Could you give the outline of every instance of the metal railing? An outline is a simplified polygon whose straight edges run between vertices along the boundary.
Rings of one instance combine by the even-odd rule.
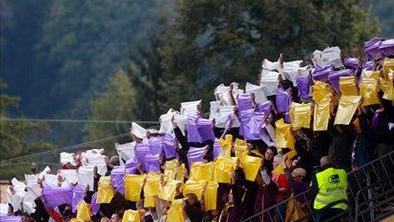
[[[356,170],[348,173],[349,190],[348,191],[348,202],[349,208],[341,214],[327,220],[336,222],[343,221],[360,221],[365,222],[374,221],[390,214],[382,214],[376,215],[376,211],[393,201],[394,173],[394,150],[360,167]],[[287,209],[288,202],[293,198],[298,201],[301,208],[306,216],[305,216],[295,221],[303,221],[301,222],[311,221],[316,213],[313,209],[313,199],[314,197],[311,189],[307,190],[308,191],[303,192],[263,210],[256,214],[243,220],[245,222],[269,222],[273,221],[278,222],[285,221],[286,216],[283,212],[283,209]]]

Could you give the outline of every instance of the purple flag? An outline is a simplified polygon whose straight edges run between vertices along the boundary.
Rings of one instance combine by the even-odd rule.
[[[78,205],[80,201],[84,200],[85,195],[86,191],[85,193],[86,186],[79,184],[78,184],[73,188],[72,193],[72,212],[74,212],[75,213],[77,209],[77,205]]]
[[[137,170],[138,166],[140,162],[135,158],[133,159],[129,159],[125,164],[125,166],[127,173],[131,174],[135,174]]]
[[[0,216],[0,221],[3,222],[22,222],[22,217],[18,216]]]
[[[277,109],[279,113],[283,113],[288,112],[290,108],[291,100],[292,100],[290,95],[288,91],[281,88],[278,88],[276,98],[276,103]]]
[[[149,141],[149,150],[150,154],[154,155],[161,154],[163,149],[163,145],[160,137],[151,137]]]
[[[126,171],[125,167],[121,166],[115,166],[113,170],[111,172],[111,179],[113,186],[119,193],[124,194],[125,190],[124,185],[124,179],[126,172]]]
[[[259,104],[257,104],[256,109],[257,112],[264,112],[265,116],[268,118],[272,117],[273,113],[272,112],[272,103],[269,101]]]
[[[160,172],[160,154],[153,155],[151,154],[147,154],[145,160],[146,171],[149,172]]]
[[[347,58],[344,60],[344,64],[346,68],[350,69],[357,70],[361,68],[361,63],[359,59],[357,58]]]
[[[242,122],[241,120],[241,125],[243,136],[245,140],[259,140],[261,136],[262,128],[266,127],[265,126],[265,121],[266,117],[264,113],[265,112],[252,112],[249,119],[245,118],[244,117]]]
[[[219,156],[221,152],[221,148],[220,144],[216,141],[215,140],[213,147],[213,158],[215,159]]]
[[[380,44],[379,49],[381,53],[384,57],[389,57],[394,56],[394,39],[387,39],[389,40],[382,41],[381,46]]]
[[[310,76],[308,75],[304,75],[302,76],[297,76],[296,81],[298,89],[298,92],[300,97],[303,102],[310,102],[310,90],[312,82],[312,80]]]
[[[150,148],[149,144],[148,144],[138,143],[140,144],[136,144],[135,153],[137,159],[140,164],[141,162],[141,167],[144,171],[145,169],[145,156],[150,152]]]
[[[177,157],[176,146],[176,142],[175,138],[171,135],[170,134],[166,134],[163,138],[164,150],[165,157],[168,159],[172,158]]]
[[[90,207],[90,209],[93,215],[97,214],[98,210],[99,211],[100,206],[101,205],[96,203],[97,197],[97,192],[95,192],[92,196]]]
[[[198,118],[197,120],[197,124],[198,132],[200,135],[201,141],[204,142],[209,140],[213,141],[215,140],[215,136],[213,130],[213,125],[212,120],[205,119],[203,118]]]
[[[364,64],[363,69],[365,69],[367,71],[373,71],[374,61],[366,61]]]
[[[329,80],[334,90],[337,94],[340,94],[339,79],[341,77],[347,76],[351,76],[352,75],[352,71],[349,69],[344,69],[342,70],[336,71],[332,73],[329,77]]]
[[[188,153],[187,153],[189,168],[193,162],[199,162],[203,161],[203,157],[204,157],[206,152],[205,147],[190,147]]]
[[[73,194],[72,189],[71,187],[53,187],[45,186],[42,192],[42,196],[44,200],[45,205],[50,208],[54,208],[58,206],[59,205],[66,203],[72,205]]]
[[[239,93],[237,97],[237,106],[239,111],[245,110],[253,108],[252,96],[251,93]]]
[[[201,137],[198,131],[198,127],[197,122],[198,117],[196,116],[192,115],[188,117],[187,122],[187,141],[191,143],[195,142],[200,143],[202,143],[203,142]]]
[[[316,67],[313,72],[312,76],[314,80],[323,81],[325,82],[328,81],[328,78],[330,74],[334,71],[334,68],[331,64],[324,67]]]
[[[379,37],[376,36],[364,43],[364,52],[368,60],[377,60],[383,57],[382,56],[380,49],[379,51],[379,47],[381,44],[383,39]]]

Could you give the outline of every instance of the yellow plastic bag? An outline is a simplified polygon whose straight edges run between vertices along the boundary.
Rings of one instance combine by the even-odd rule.
[[[383,77],[387,80],[389,80],[390,79],[388,75],[389,75],[390,70],[394,70],[394,58],[385,58],[383,64]]]
[[[193,180],[202,180],[213,181],[213,166],[214,168],[213,162],[206,163],[196,162],[194,162],[190,170],[190,179]]]
[[[283,148],[287,148],[294,149],[294,145],[295,141],[294,137],[292,134],[291,129],[291,125],[286,123],[285,123],[283,119],[280,119],[275,122],[276,129],[275,134],[275,142],[276,146],[278,149]]]
[[[323,131],[327,130],[329,121],[330,119],[330,100],[325,100],[321,101],[315,105],[314,110],[313,130],[316,131]]]
[[[184,165],[183,163],[179,166],[178,166],[176,174],[176,180],[178,181],[182,181],[183,183],[186,173],[185,163]]]
[[[236,163],[237,159],[228,158],[219,156],[215,161],[214,164],[214,179],[219,183],[230,183],[231,181],[231,176],[236,166]]]
[[[128,209],[130,210],[125,210],[123,215],[122,222],[140,222],[141,220],[139,212],[134,210]]]
[[[238,157],[242,156],[242,154],[248,151],[247,142],[244,140],[239,139],[237,138],[234,143],[234,146],[235,156]]]
[[[157,196],[160,194],[161,190],[161,175],[159,174],[148,174],[146,178],[146,180],[144,188],[144,195],[147,196]]]
[[[363,71],[361,74],[361,79],[370,78],[372,78],[378,81],[380,77],[380,71]]]
[[[125,199],[131,201],[136,202],[140,200],[140,196],[142,188],[146,175],[138,175],[128,174],[130,175],[126,175],[124,180],[125,190]]]
[[[144,199],[144,208],[150,208],[155,207],[155,201],[154,196],[145,196]]]
[[[311,114],[311,104],[309,103],[303,104],[292,102],[291,105],[290,110],[290,114],[291,124],[293,128],[310,128]]]
[[[183,199],[180,199],[172,201],[171,206],[167,213],[167,217],[166,222],[184,222],[183,211],[182,202],[183,204]]]
[[[245,178],[250,181],[255,181],[255,179],[260,168],[262,164],[262,158],[250,156],[246,154],[240,158],[240,162],[245,174]]]
[[[358,106],[361,99],[361,96],[341,96],[336,114],[334,123],[335,125],[340,124],[345,125],[349,125],[352,118],[356,111]]]
[[[202,180],[198,181],[191,180],[189,179],[184,185],[183,191],[183,195],[185,196],[188,194],[192,193],[196,195],[199,201],[201,201],[202,196],[204,192],[207,181]]]
[[[97,197],[96,202],[98,204],[106,203],[110,203],[115,193],[115,189],[113,188],[111,180],[109,176],[105,177],[101,176],[99,180],[98,185]]]
[[[358,94],[356,84],[356,80],[354,76],[345,76],[339,78],[339,83],[341,94],[341,95],[350,96],[357,96]]]
[[[226,157],[230,157],[231,156],[231,152],[233,140],[233,136],[231,134],[227,134],[223,140],[222,137],[219,141],[219,143],[221,147],[221,151],[220,156]]]
[[[168,182],[162,187],[161,192],[159,195],[159,198],[168,201],[173,201],[175,196],[176,190],[177,185],[182,183],[181,181],[173,180],[169,182]]]
[[[82,201],[78,204],[77,209],[77,219],[84,221],[91,221],[91,213],[89,205],[84,201]]]
[[[317,103],[323,100],[328,99],[332,97],[332,93],[331,86],[328,84],[324,82],[320,81],[314,81],[314,85],[312,85],[312,99]]]
[[[391,69],[389,73],[388,74],[388,81],[386,81],[386,83],[385,87],[383,91],[384,93],[382,98],[388,100],[394,101],[394,85],[393,87],[394,81],[393,83],[394,77],[394,68],[392,71]]]
[[[204,202],[205,210],[216,210],[217,206],[217,195],[218,183],[213,182],[209,182],[206,187],[206,189],[204,193]]]
[[[377,80],[373,78],[364,78],[361,83],[360,86],[360,95],[364,98],[362,106],[367,106],[375,104],[379,104],[380,102],[378,94],[379,89]]]

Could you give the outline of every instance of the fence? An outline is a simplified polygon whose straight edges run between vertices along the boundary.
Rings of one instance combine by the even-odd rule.
[[[349,187],[348,198],[349,207],[347,211],[328,220],[337,222],[342,221],[368,222],[378,220],[394,213],[393,209],[390,205],[394,199],[394,150],[384,155],[349,173],[348,174]],[[301,193],[279,203],[243,220],[245,222],[268,222],[275,221],[277,222],[286,221],[286,216],[283,212],[283,208],[285,210],[290,199],[297,200],[303,210],[307,215],[296,221],[305,222],[312,221],[316,213],[313,211],[313,195],[311,189]]]

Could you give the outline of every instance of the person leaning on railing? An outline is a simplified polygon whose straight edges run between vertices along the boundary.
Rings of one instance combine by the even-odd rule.
[[[346,171],[342,169],[337,168],[332,165],[330,160],[328,156],[323,156],[320,161],[321,169],[322,170],[318,171],[312,179],[312,191],[315,197],[313,204],[314,213],[315,217],[315,221],[324,221],[342,213],[348,208],[348,200],[347,195],[348,183]]]

